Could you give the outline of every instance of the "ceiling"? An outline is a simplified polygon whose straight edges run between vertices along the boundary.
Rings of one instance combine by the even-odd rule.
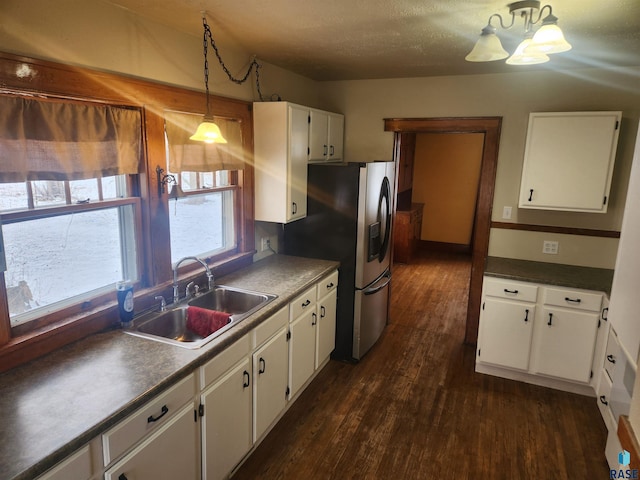
[[[551,6],[566,37],[573,47],[572,51],[554,55],[549,63],[533,66],[508,66],[502,61],[483,63],[465,62],[464,57],[471,49],[491,14],[501,13],[506,22],[510,21],[509,12],[505,2],[492,0],[158,0],[106,0],[142,16],[195,36],[203,35],[201,12],[205,11],[215,40],[222,46],[227,42],[237,43],[262,60],[318,81],[476,74],[538,69],[564,69],[585,67],[610,68],[625,66],[640,66],[640,0],[558,0]],[[512,29],[497,31],[506,50],[512,52],[524,33],[523,22],[519,17]]]

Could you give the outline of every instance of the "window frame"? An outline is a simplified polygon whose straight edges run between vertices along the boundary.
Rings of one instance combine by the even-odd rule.
[[[170,298],[173,273],[170,253],[168,192],[160,194],[156,167],[167,168],[164,138],[164,109],[205,115],[206,106],[204,92],[78,67],[0,52],[0,92],[7,93],[48,96],[73,101],[113,104],[140,108],[142,113],[143,165],[137,181],[129,181],[130,196],[123,199],[124,203],[135,203],[136,218],[139,282],[134,286],[135,308],[140,311],[153,307],[155,294]],[[93,333],[114,327],[119,324],[115,290],[51,313],[36,328],[17,334],[11,329],[4,272],[0,272],[0,373]],[[254,225],[254,176],[252,163],[253,147],[252,102],[211,95],[211,114],[218,116],[237,119],[241,125],[246,164],[244,170],[235,171],[236,219],[237,249],[205,258],[216,276],[224,275],[252,263],[255,250]],[[80,211],[96,209],[119,200],[93,201],[82,205],[42,207],[27,212],[34,216],[57,211],[62,215],[71,209]],[[196,265],[185,264],[178,270],[181,287],[189,281],[204,281],[203,270]],[[1,214],[2,221],[17,221],[27,210]],[[229,186],[196,191],[217,190]]]

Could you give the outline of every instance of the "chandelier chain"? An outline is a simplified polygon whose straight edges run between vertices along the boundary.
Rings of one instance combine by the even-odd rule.
[[[244,84],[255,67],[256,85],[257,91],[260,101],[264,101],[261,90],[260,79],[260,74],[259,76],[261,65],[254,57],[249,65],[245,75],[241,78],[236,78],[230,71],[224,62],[220,54],[214,39],[210,28],[206,21],[206,17],[203,17],[203,25],[204,29],[203,40],[204,62],[204,68],[205,84],[207,99],[207,115],[210,114],[208,101],[209,95],[208,76],[209,78],[209,68],[207,55],[209,41],[214,51],[219,63],[223,70],[231,81],[237,84]]]

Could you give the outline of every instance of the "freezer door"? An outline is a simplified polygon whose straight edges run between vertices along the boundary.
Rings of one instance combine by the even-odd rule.
[[[373,162],[364,164],[361,168],[358,204],[358,231],[356,261],[356,288],[364,288],[385,272],[389,266],[391,230],[391,221],[393,209],[394,162]]]
[[[389,286],[391,279],[391,273],[387,269],[376,281],[367,288],[362,290],[358,289],[355,294],[353,350],[353,358],[359,360],[376,342],[382,333],[387,323],[387,316],[389,293]]]

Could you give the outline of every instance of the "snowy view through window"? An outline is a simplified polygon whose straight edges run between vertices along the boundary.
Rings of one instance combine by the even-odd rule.
[[[133,207],[125,206],[90,211],[69,213],[57,216],[5,223],[2,227],[7,265],[5,276],[12,325],[33,319],[35,313],[42,314],[56,308],[55,304],[98,289],[107,288],[123,277],[123,258],[121,246],[121,227],[133,229],[133,215],[124,213]],[[50,205],[65,205],[64,182],[37,181],[32,183],[33,199],[35,208]],[[17,184],[0,184],[0,210],[4,212],[28,207],[27,185],[23,183]],[[97,179],[69,182],[72,204],[91,202],[100,199]],[[117,181],[112,177],[102,179],[102,198],[115,198]]]

